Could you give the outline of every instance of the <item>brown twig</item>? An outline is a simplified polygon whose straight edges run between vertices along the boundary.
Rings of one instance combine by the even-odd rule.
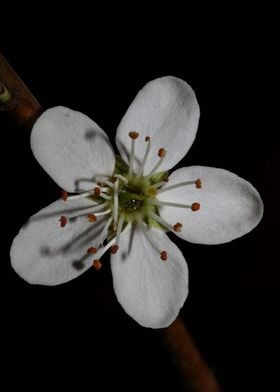
[[[213,374],[201,357],[184,324],[179,317],[168,328],[161,330],[161,333],[164,343],[181,375],[187,391],[200,392],[217,392],[220,390],[217,382]],[[0,54],[0,113],[4,114],[10,118],[14,123],[23,125],[30,130],[36,119],[42,111],[41,105],[32,94],[1,53]]]
[[[42,110],[41,106],[33,95],[2,54],[0,52],[0,114],[4,115],[16,124],[26,126],[27,128],[31,128],[35,120],[40,114]]]
[[[181,375],[184,385],[186,391],[199,392],[217,392],[221,390],[212,372],[202,358],[182,320],[178,317],[168,328],[162,330],[161,333],[165,346],[173,359],[174,363]]]

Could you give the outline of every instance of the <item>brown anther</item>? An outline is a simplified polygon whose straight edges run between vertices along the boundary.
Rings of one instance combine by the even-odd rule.
[[[200,204],[196,202],[194,203],[193,203],[191,207],[192,211],[194,211],[194,212],[199,210],[200,208]]]
[[[149,140],[152,139],[148,136],[145,137],[145,142],[151,141]]]
[[[117,179],[117,177],[113,176],[112,175],[111,180],[114,184],[115,183]]]
[[[168,256],[166,251],[162,251],[160,254],[161,260],[166,261],[168,257]]]
[[[111,248],[111,252],[112,254],[116,254],[119,248],[119,246],[115,244],[115,246],[114,244]]]
[[[139,135],[140,134],[134,131],[130,131],[132,132],[129,132],[129,137],[134,140],[138,138]]]
[[[62,228],[65,227],[68,221],[66,216],[61,216],[59,220],[60,224],[60,225]]]
[[[203,188],[202,187],[202,181],[199,179],[198,179],[195,181],[195,185],[197,189]]]
[[[88,216],[87,217],[89,222],[92,222],[90,223],[96,222],[97,218],[94,214],[88,214]]]
[[[91,247],[87,249],[87,253],[90,254],[96,254],[97,253],[97,249],[95,247]]]
[[[66,201],[68,197],[68,193],[64,190],[61,190],[61,196],[64,202],[65,201]]]
[[[182,227],[183,225],[181,223],[177,222],[173,227],[175,232],[181,232]]]
[[[99,187],[95,187],[94,190],[94,195],[98,197],[100,196],[101,191]]]
[[[101,269],[102,265],[102,264],[99,259],[95,259],[94,261],[93,259],[93,266],[97,272],[98,271]]]
[[[158,152],[158,156],[161,158],[163,158],[166,154],[166,150],[164,148],[160,148]]]

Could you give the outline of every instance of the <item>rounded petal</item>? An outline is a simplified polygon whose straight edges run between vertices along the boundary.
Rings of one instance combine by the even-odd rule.
[[[182,231],[176,234],[180,237],[191,242],[205,244],[216,244],[228,242],[244,235],[250,231],[258,224],[262,217],[263,213],[263,204],[260,196],[256,189],[247,181],[232,173],[226,170],[215,168],[198,166],[180,168],[170,175],[169,180],[166,187],[179,183],[199,179],[202,181],[202,188],[198,189],[193,185],[181,187],[158,194],[158,198],[163,201],[187,204],[192,204],[194,201],[200,203],[200,209],[194,212],[190,209],[184,210],[181,208],[166,206],[160,207],[160,215],[166,220],[172,224],[178,222],[183,224]]]
[[[113,171],[115,163],[115,158],[113,150],[109,140],[107,136],[99,126],[85,115],[79,112],[63,107],[54,107],[44,112],[38,119],[34,125],[31,135],[31,147],[36,158],[41,165],[59,186],[69,192],[74,192],[89,189],[92,185],[92,180],[95,176],[102,175],[111,175]]]
[[[159,230],[152,228],[147,229],[147,234],[150,240],[149,241],[140,228],[130,225],[121,235],[119,252],[111,257],[111,266],[113,277],[114,289],[118,300],[126,312],[142,326],[153,328],[161,328],[166,327],[171,324],[177,316],[186,299],[188,292],[188,270],[186,262],[181,252],[174,243],[170,240],[166,234]],[[168,256],[167,261],[162,261],[160,255],[160,251],[166,251]],[[155,244],[152,246],[150,241]]]
[[[31,217],[27,223],[22,227],[18,234],[14,239],[11,249],[11,262],[14,269],[21,277],[31,284],[52,285],[57,285],[71,280],[78,276],[88,269],[92,264],[92,257],[86,253],[87,249],[92,246],[96,246],[95,241],[104,224],[104,218],[99,220],[95,223],[89,223],[86,216],[82,216],[74,219],[70,219],[65,227],[61,228],[59,221],[60,216],[72,214],[82,209],[92,206],[92,202],[86,199],[75,200],[63,202],[65,201],[58,200]]]
[[[167,170],[171,168],[183,158],[190,148],[195,138],[199,119],[199,108],[194,91],[186,82],[176,77],[169,76],[156,79],[148,83],[144,87],[138,94],[128,109],[117,130],[116,143],[123,159],[128,163],[129,162],[128,155],[130,151],[131,140],[128,135],[130,131],[137,131],[140,135],[135,144],[135,169],[139,168],[139,165],[143,159],[146,149],[145,136],[151,136],[151,150],[145,166],[144,174],[148,174],[151,171],[158,159],[157,155],[160,148],[164,148],[167,152],[159,170]]]

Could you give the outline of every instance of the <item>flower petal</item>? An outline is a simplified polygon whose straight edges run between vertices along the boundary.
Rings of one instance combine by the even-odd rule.
[[[197,190],[195,186],[189,185],[158,194],[159,199],[171,202],[189,204],[196,202],[200,203],[200,211],[192,212],[189,208],[186,212],[180,208],[165,206],[160,208],[160,215],[165,219],[172,224],[180,221],[183,225],[182,231],[176,234],[180,237],[191,242],[205,244],[216,244],[228,242],[244,235],[250,231],[258,224],[262,217],[263,213],[263,204],[260,196],[256,189],[247,181],[232,173],[226,170],[216,168],[197,166],[180,168],[170,175],[167,187],[181,182],[199,179],[202,181],[202,188]]]
[[[116,141],[119,150],[123,159],[128,163],[129,161],[128,157],[131,141],[128,135],[130,131],[137,131],[140,135],[135,144],[135,158],[136,156],[135,169],[139,168],[139,164],[143,159],[146,147],[145,139],[146,135],[151,137],[151,150],[145,167],[144,174],[149,174],[158,158],[157,154],[160,148],[164,148],[167,152],[166,156],[160,167],[160,170],[167,170],[171,168],[183,158],[190,148],[195,138],[198,125],[199,115],[199,108],[194,91],[186,82],[176,77],[169,76],[156,79],[148,83],[144,87],[138,94],[128,109],[117,130]]]
[[[13,242],[11,249],[11,259],[12,265],[16,272],[24,279],[30,283],[34,284],[49,285],[57,285],[71,280],[78,276],[88,269],[92,264],[92,257],[86,253],[87,249],[92,246],[96,246],[95,242],[96,238],[104,225],[104,218],[98,219],[96,223],[89,223],[86,216],[82,216],[74,219],[70,219],[65,227],[61,228],[59,222],[59,218],[62,214],[66,216],[93,205],[88,199],[81,199],[67,202],[58,200],[31,217],[27,223],[23,226]]]
[[[174,243],[170,240],[166,234],[159,230],[152,228],[148,229],[146,237],[143,232],[139,227],[130,225],[121,235],[120,248],[117,254],[111,256],[111,266],[113,277],[114,289],[118,300],[126,312],[142,326],[153,328],[160,328],[167,327],[177,316],[186,299],[188,292],[188,270],[186,262],[181,252]],[[160,252],[164,250],[167,252],[168,258],[166,261],[161,261]],[[155,243],[158,249],[155,249],[148,240],[147,235],[153,243]]]
[[[42,166],[58,185],[69,192],[74,192],[89,189],[92,185],[92,178],[98,175],[111,175],[113,171],[115,163],[114,152],[107,136],[99,126],[85,115],[79,112],[63,107],[54,107],[44,112],[36,122],[33,128],[31,136],[31,147],[36,158]]]

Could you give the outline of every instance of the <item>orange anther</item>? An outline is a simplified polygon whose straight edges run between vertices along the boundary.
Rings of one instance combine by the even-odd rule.
[[[158,152],[158,156],[161,158],[163,158],[166,154],[166,150],[164,148],[160,148]]]
[[[67,217],[63,216],[61,216],[59,220],[60,224],[60,225],[62,228],[66,226],[67,222],[68,222]]]
[[[93,266],[97,272],[98,271],[101,269],[102,265],[103,264],[99,261],[101,260],[96,259],[93,261]]]
[[[166,261],[167,259],[168,258],[167,253],[166,251],[162,251],[160,254],[161,260]]]
[[[116,254],[119,248],[119,246],[115,244],[115,246],[114,244],[111,248],[111,252],[112,254]]]
[[[135,140],[136,139],[137,139],[139,135],[140,134],[134,131],[130,131],[132,132],[129,132],[129,136],[130,138]]]
[[[94,195],[98,197],[100,196],[101,191],[99,187],[95,187],[94,190]]]
[[[97,253],[97,249],[94,247],[89,247],[91,248],[87,249],[87,253],[90,254],[96,254]]]
[[[88,216],[87,217],[89,222],[96,222],[97,218],[94,214],[88,214]]]
[[[199,179],[198,179],[195,181],[195,185],[197,189],[203,188],[202,187],[202,181]]]
[[[61,196],[64,201],[66,201],[68,197],[68,193],[64,190],[61,190]]]
[[[194,203],[193,203],[191,207],[192,211],[194,211],[194,212],[199,210],[200,208],[200,204],[196,202]]]
[[[172,227],[174,227],[174,231],[177,232],[181,232],[182,226],[182,224],[178,222],[179,223],[177,223]]]

